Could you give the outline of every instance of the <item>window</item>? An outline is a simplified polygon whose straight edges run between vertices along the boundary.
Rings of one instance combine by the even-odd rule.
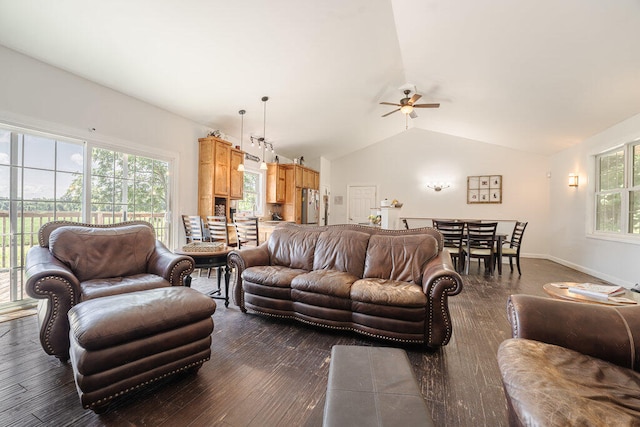
[[[1,242],[0,265],[0,306],[14,305],[27,297],[24,288],[23,274],[24,259],[30,247],[38,244],[38,231],[41,225],[52,220],[82,221],[84,149],[83,141],[62,140],[54,136],[0,128],[0,236]]]
[[[597,185],[595,197],[595,228],[598,232],[628,235],[640,235],[640,142],[636,141],[619,148],[615,149],[596,156],[597,180]]]
[[[136,220],[143,220],[152,223],[156,230],[157,239],[168,245],[169,225],[167,221],[168,179],[169,162],[100,148],[93,148],[91,156],[91,222],[97,224],[108,224],[125,221]]]
[[[243,195],[243,199],[238,202],[238,213],[244,214],[249,216],[253,216],[262,211],[262,195],[261,197],[262,180],[263,174],[253,171],[245,170],[244,174]]]

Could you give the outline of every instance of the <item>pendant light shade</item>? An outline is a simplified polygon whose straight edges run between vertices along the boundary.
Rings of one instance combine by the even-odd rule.
[[[264,110],[263,116],[264,114],[263,123],[263,138],[262,136],[263,141],[262,148],[263,152],[262,161],[260,165],[260,169],[263,170],[267,170],[267,166],[265,157],[266,139],[266,102],[270,99],[266,96],[264,96],[260,99],[263,101],[264,105],[263,112]]]
[[[241,136],[240,140],[241,144],[240,143],[240,148],[243,153],[243,162],[244,162],[243,138],[244,130],[243,132],[244,126],[243,127],[244,119],[244,114],[247,112],[244,110],[239,110],[239,114],[241,115]],[[244,167],[244,163],[239,163],[237,170],[240,172],[244,172],[245,168]]]

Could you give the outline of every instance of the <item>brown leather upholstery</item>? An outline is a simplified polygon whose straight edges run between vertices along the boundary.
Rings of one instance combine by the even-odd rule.
[[[528,295],[511,295],[507,305],[514,338],[504,341],[498,351],[498,360],[508,404],[511,425],[524,426],[555,426],[578,425],[585,426],[640,425],[640,366],[639,362],[640,306],[615,307],[556,300]]]
[[[327,327],[352,330],[363,334],[402,342],[423,343],[434,348],[449,342],[452,330],[448,307],[448,297],[461,292],[462,280],[453,267],[449,254],[442,251],[443,242],[441,234],[432,228],[404,230],[384,230],[356,225],[318,226],[303,226],[292,224],[282,224],[275,229],[268,242],[258,247],[231,252],[228,262],[236,269],[238,277],[234,295],[235,301],[244,312],[248,309],[261,314],[291,318],[304,322]]]
[[[113,398],[165,377],[189,369],[197,369],[210,357],[211,335],[216,304],[212,299],[197,291],[186,287],[165,287],[138,292],[134,292],[89,300],[74,306],[69,312],[71,346],[70,355],[77,388],[83,407],[93,409],[98,412],[104,409]]]
[[[41,344],[46,352],[66,361],[69,355],[69,325],[66,313],[79,302],[94,298],[161,287],[181,286],[186,275],[193,271],[193,260],[189,257],[175,255],[156,239],[152,225],[141,221],[108,225],[95,225],[58,221],[43,224],[39,232],[40,245],[31,248],[27,254],[25,266],[26,274],[26,290],[29,296],[40,299],[38,314]]]

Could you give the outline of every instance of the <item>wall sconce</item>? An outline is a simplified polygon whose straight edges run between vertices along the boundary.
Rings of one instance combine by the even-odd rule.
[[[434,191],[438,192],[445,188],[449,188],[450,186],[450,184],[446,183],[431,183],[427,185],[427,188],[433,189]]]
[[[568,179],[568,183],[569,187],[578,187],[579,183],[579,176],[576,174],[569,174]]]

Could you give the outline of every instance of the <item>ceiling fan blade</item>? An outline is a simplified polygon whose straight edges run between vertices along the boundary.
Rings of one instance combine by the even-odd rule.
[[[413,119],[414,119],[418,117],[417,113],[414,111],[413,111],[408,115]]]
[[[400,106],[400,104],[387,102],[380,102],[381,105],[385,105]]]
[[[415,93],[411,98],[408,103],[412,105],[418,100],[422,97],[422,95]]]
[[[381,116],[384,117],[389,116],[389,115],[398,111],[400,111],[400,108],[397,109],[392,111]]]
[[[432,103],[430,104],[414,104],[413,107],[416,108],[439,108],[440,104],[438,103]]]

